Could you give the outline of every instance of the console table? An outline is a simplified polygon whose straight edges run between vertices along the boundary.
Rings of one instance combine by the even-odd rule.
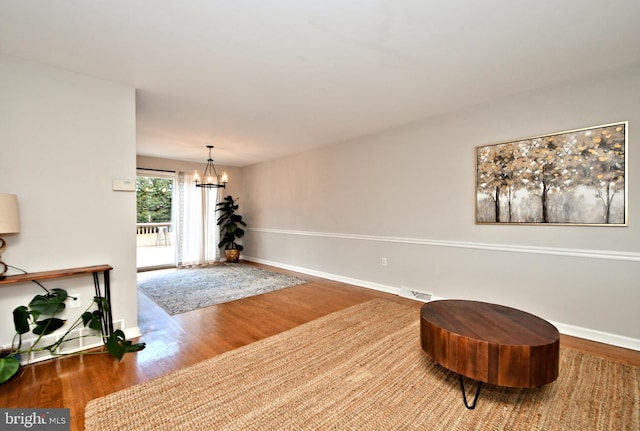
[[[101,313],[102,330],[103,336],[109,336],[113,331],[113,321],[111,309],[110,276],[110,272],[113,268],[109,265],[97,265],[91,266],[39,272],[11,275],[6,276],[0,279],[0,287],[11,284],[69,277],[92,274],[93,276],[94,287],[96,296],[104,297],[107,306],[105,311],[102,302],[97,303],[98,308]],[[104,289],[104,295],[102,292],[99,279],[99,273],[103,273]]]
[[[442,300],[427,303],[421,308],[420,330],[422,347],[436,362],[459,375],[465,406],[471,410],[475,407],[482,383],[487,383],[502,386],[524,388],[540,386],[553,382],[557,378],[559,370],[559,332],[552,324],[531,314],[513,308],[483,302],[459,300]],[[474,400],[471,406],[467,401],[462,375],[480,382]]]

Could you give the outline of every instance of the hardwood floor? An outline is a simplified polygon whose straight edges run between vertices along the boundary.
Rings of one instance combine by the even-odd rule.
[[[289,329],[322,316],[376,298],[385,298],[414,307],[418,310],[422,303],[375,291],[270,267],[254,264],[274,271],[296,275],[310,281],[309,283],[237,301],[213,306],[174,316],[170,316],[144,295],[139,295],[139,326],[143,334],[141,340],[147,343],[147,349],[127,356],[119,363],[108,355],[88,355],[67,357],[43,362],[23,367],[15,377],[0,387],[0,407],[70,408],[72,430],[84,430],[84,408],[89,401],[130,386],[141,383],[222,353]],[[608,346],[571,337],[561,336],[561,346],[574,348],[640,367],[640,352]]]

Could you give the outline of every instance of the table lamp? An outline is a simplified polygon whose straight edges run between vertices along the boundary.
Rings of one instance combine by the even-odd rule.
[[[14,194],[8,194],[0,193],[0,235],[7,234],[18,233],[20,229],[19,222],[18,207],[17,196]],[[6,242],[4,239],[0,238],[0,278],[3,278],[8,268],[6,264],[1,259],[1,255],[5,248]]]

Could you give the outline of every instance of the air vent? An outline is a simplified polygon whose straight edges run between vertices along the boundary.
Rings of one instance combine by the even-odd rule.
[[[71,332],[67,341],[62,342],[59,347],[58,352],[62,354],[74,352],[80,350],[81,346],[82,346],[81,341],[81,331],[82,330],[78,329]]]
[[[400,288],[400,296],[411,299],[417,300],[423,302],[430,302],[433,298],[433,294],[425,292],[421,292],[408,289],[404,288]]]
[[[63,354],[67,354],[74,353],[93,348],[103,346],[101,332],[87,328],[80,328],[71,332],[69,339],[61,344],[58,353]],[[21,362],[24,365],[35,362],[37,362],[56,357],[56,356],[46,349],[33,352],[28,355],[22,355]],[[37,344],[41,346],[52,344],[57,341],[57,337],[63,334],[61,331],[59,334],[53,334],[43,337]],[[32,346],[33,342],[37,339],[23,339],[21,349],[25,350]],[[124,320],[118,320],[113,322],[114,330],[121,329],[124,327]]]

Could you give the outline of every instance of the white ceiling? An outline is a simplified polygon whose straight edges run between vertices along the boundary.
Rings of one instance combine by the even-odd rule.
[[[141,0],[0,0],[0,53],[23,58],[131,86],[137,88],[137,154],[194,161],[206,160],[206,145],[213,144],[215,163],[242,166],[324,145],[337,143],[445,112],[565,80],[579,78],[640,61],[640,0]]]

